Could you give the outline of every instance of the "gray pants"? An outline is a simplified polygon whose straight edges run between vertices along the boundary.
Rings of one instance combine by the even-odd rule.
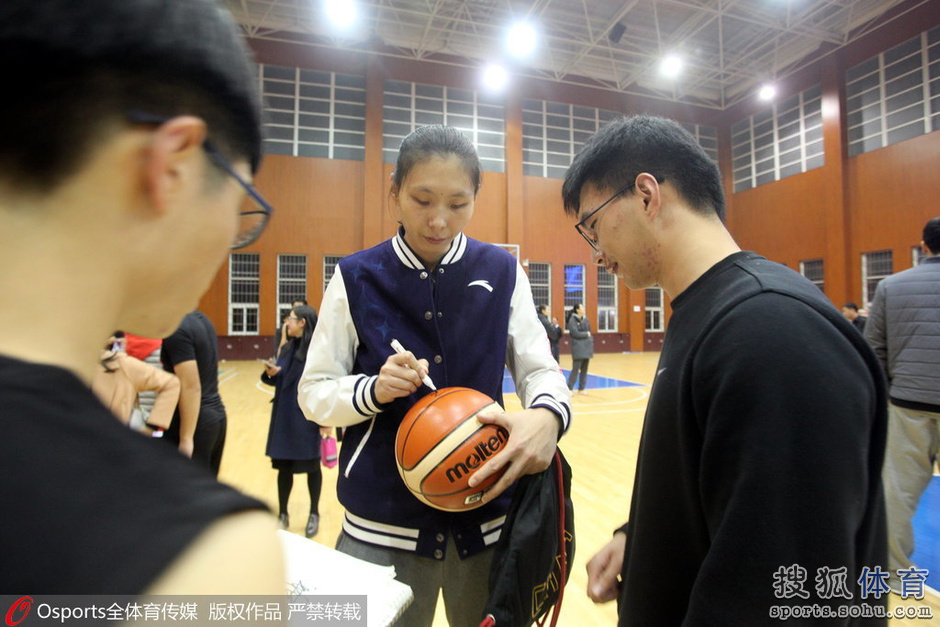
[[[897,582],[896,570],[911,568],[914,545],[912,521],[922,495],[933,477],[934,462],[940,449],[940,414],[904,408],[889,404],[889,423],[886,455],[883,470],[883,479],[887,513],[890,581]]]
[[[439,591],[443,590],[444,603],[448,622],[451,627],[478,627],[483,617],[483,612],[488,596],[488,583],[490,566],[493,554],[493,548],[461,561],[452,537],[448,541],[445,558],[441,560],[426,558],[407,552],[364,543],[341,532],[336,545],[337,550],[372,563],[395,567],[397,580],[411,586],[415,599],[395,625],[401,627],[431,627],[435,613]]]

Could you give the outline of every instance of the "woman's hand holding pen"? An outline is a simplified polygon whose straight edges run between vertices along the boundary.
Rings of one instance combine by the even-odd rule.
[[[396,399],[410,395],[419,389],[423,384],[422,379],[429,373],[429,362],[425,359],[417,359],[409,350],[402,353],[395,353],[389,356],[381,368],[375,387],[375,395],[378,402],[383,404],[391,402]]]

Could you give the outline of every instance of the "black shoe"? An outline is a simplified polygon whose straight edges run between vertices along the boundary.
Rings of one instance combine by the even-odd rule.
[[[305,530],[305,534],[307,538],[311,538],[317,534],[319,525],[319,514],[310,514]]]
[[[289,529],[289,515],[286,513],[281,513],[278,517],[279,524],[282,529]]]

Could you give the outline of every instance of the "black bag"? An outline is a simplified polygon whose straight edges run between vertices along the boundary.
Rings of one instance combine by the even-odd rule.
[[[481,627],[526,627],[538,621],[541,626],[554,606],[552,625],[557,621],[563,597],[563,592],[573,563],[575,546],[573,508],[570,495],[571,469],[559,449],[552,463],[544,472],[523,477],[518,483],[494,553],[489,582],[489,597]]]

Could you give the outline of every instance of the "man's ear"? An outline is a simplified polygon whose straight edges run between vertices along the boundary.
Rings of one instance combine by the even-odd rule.
[[[152,206],[160,213],[165,212],[175,197],[190,181],[201,180],[205,165],[203,146],[207,132],[205,123],[202,119],[192,116],[178,116],[167,121],[155,130],[145,153],[145,175],[146,189],[149,194]]]
[[[644,211],[650,219],[655,218],[658,214],[661,208],[662,198],[659,183],[654,176],[648,173],[642,172],[636,177],[635,184],[635,189],[642,199],[644,204]]]

